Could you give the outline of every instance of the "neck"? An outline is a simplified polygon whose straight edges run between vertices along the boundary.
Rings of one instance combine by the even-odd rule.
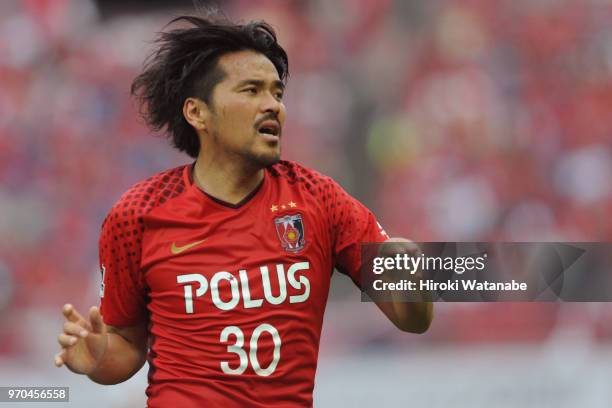
[[[264,175],[264,169],[245,165],[243,160],[216,160],[214,155],[204,155],[201,152],[195,163],[193,174],[194,183],[201,189],[208,194],[218,199],[231,204],[238,204],[256,188],[263,179]]]

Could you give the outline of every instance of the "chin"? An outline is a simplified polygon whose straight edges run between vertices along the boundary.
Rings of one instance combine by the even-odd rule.
[[[280,160],[280,155],[275,155],[269,157],[264,160],[265,164],[264,167],[273,166],[271,165],[277,164]]]
[[[255,164],[256,167],[260,168],[264,168],[276,164],[280,161],[280,152],[273,152],[275,153],[256,154],[251,156],[250,161]]]

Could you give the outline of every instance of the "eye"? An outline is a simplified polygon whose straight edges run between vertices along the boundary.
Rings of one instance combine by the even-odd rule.
[[[275,98],[280,101],[280,99],[281,101],[284,95],[284,92],[279,91],[274,93]]]
[[[257,94],[257,89],[254,87],[244,88],[243,92],[248,93],[253,95]]]

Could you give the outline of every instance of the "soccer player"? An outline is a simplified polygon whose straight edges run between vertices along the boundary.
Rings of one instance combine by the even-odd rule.
[[[62,349],[54,363],[86,376],[99,384],[115,384],[127,380],[141,368],[147,358],[150,366],[147,393],[149,407],[311,407],[320,334],[332,271],[335,267],[360,285],[360,243],[389,240],[372,213],[329,178],[293,162],[279,160],[286,111],[282,101],[288,73],[288,58],[271,27],[262,21],[240,25],[185,16],[174,20],[189,23],[187,27],[161,33],[159,46],[131,87],[145,107],[144,116],[153,129],[166,129],[175,147],[196,160],[191,164],[164,171],[132,186],[115,204],[103,223],[99,247],[102,278],[100,309],[93,307],[82,317],[70,303],[62,308],[66,321],[58,339]],[[378,302],[383,312],[400,330],[421,333],[428,329],[434,312],[430,302]],[[414,244],[402,239],[395,239],[405,251],[414,251]]]

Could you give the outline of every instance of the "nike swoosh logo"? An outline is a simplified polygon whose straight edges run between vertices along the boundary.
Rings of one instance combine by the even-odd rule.
[[[170,249],[172,254],[179,254],[202,243],[207,239],[203,239],[203,240],[196,241],[183,246],[177,246],[175,241],[172,244],[171,249]]]

